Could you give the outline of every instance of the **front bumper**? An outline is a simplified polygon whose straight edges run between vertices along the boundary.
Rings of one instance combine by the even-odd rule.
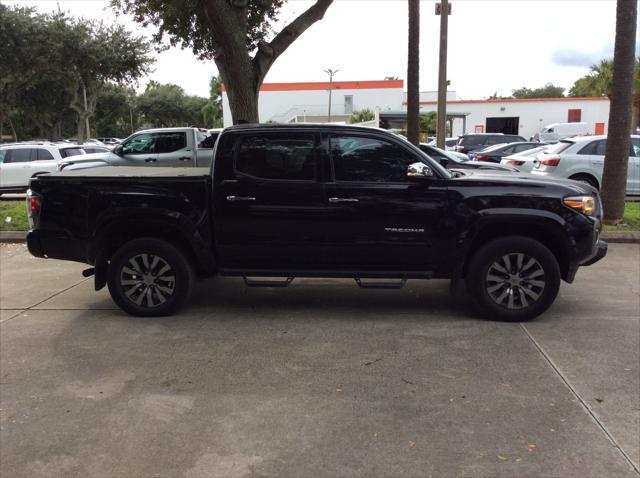
[[[594,254],[588,258],[579,265],[584,266],[588,266],[593,264],[597,262],[602,259],[606,255],[608,248],[608,244],[602,240],[598,240],[594,247]]]

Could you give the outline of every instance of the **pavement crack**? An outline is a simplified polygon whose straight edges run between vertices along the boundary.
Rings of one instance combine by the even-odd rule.
[[[627,462],[638,475],[640,475],[640,469],[638,466],[624,450],[604,424],[598,419],[596,415],[586,402],[568,380],[546,352],[530,333],[523,323],[520,323],[519,325],[538,351],[560,378],[566,386],[575,397],[608,439],[611,443],[620,453]]]
[[[85,278],[63,289],[58,291],[42,300],[22,310],[21,312],[2,321],[0,323],[5,323],[23,314],[23,313],[33,309],[39,305],[67,291],[83,283],[90,279],[90,278]]]

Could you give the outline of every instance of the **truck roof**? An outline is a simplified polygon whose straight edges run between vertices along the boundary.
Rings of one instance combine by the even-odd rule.
[[[225,130],[232,131],[239,131],[259,129],[273,129],[277,130],[304,129],[312,129],[333,130],[338,129],[348,131],[365,131],[370,132],[373,130],[384,132],[390,134],[394,134],[387,130],[380,128],[363,126],[319,123],[292,123],[286,124],[264,123],[246,123],[227,127]]]

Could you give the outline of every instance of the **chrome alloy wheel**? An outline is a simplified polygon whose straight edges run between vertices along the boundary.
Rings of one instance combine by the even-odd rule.
[[[539,300],[545,287],[545,272],[539,262],[534,258],[522,253],[510,253],[493,262],[487,271],[485,285],[487,293],[496,304],[509,309],[524,309]]]
[[[153,308],[165,303],[175,292],[175,277],[172,267],[161,257],[156,255],[144,253],[135,256],[129,259],[128,264],[123,266],[120,272],[120,284],[125,296],[136,305],[149,308]]]

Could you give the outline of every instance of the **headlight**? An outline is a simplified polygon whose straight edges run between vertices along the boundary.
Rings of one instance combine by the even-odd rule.
[[[565,205],[586,215],[593,215],[596,209],[595,206],[595,199],[591,196],[573,196],[569,197],[565,197],[563,201]]]

